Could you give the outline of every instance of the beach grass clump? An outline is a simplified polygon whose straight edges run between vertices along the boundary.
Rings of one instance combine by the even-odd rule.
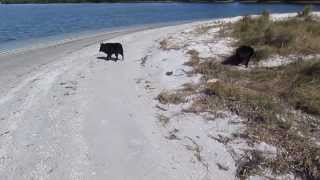
[[[236,68],[232,68],[222,65],[221,64],[221,63],[214,59],[208,58],[208,59],[199,64],[194,68],[194,72],[197,73],[201,74],[203,75],[203,79],[208,80],[212,78],[215,78],[223,80],[227,82],[230,82],[236,79],[239,80],[245,76],[246,74],[241,71],[234,69]]]
[[[230,35],[236,39],[236,45],[249,45],[254,47],[257,51],[257,59],[259,60],[275,54],[286,56],[292,54],[316,54],[320,53],[320,23],[317,19],[310,16],[311,11],[307,9],[303,11],[302,16],[289,18],[286,20],[274,21],[270,19],[269,13],[265,12],[259,17],[244,16],[241,20],[229,25],[230,30]]]
[[[167,50],[168,48],[168,40],[166,39],[164,39],[161,41],[160,41],[159,45],[160,43],[160,48],[164,50]]]
[[[190,58],[190,62],[197,62],[192,64],[194,69],[194,73],[202,74],[204,81],[214,78],[230,84],[239,85],[243,86],[248,93],[251,90],[258,92],[262,92],[268,96],[275,97],[297,109],[309,114],[320,116],[320,59],[307,60],[303,61],[298,61],[284,66],[269,68],[256,68],[250,71],[245,71],[232,67],[222,65],[214,59],[208,58],[204,59],[200,64],[199,60],[198,53],[194,50],[188,53],[192,54]],[[232,97],[231,94],[227,97]],[[232,94],[237,95],[233,93]]]
[[[170,118],[162,114],[157,114],[157,118],[161,125],[165,127],[170,121]]]
[[[319,77],[320,71],[320,60],[308,60],[310,61],[292,63],[282,70],[283,71],[281,77],[280,82],[278,83],[281,90],[279,93],[280,97],[284,98],[292,105],[297,109],[301,110],[307,113],[315,115],[320,115],[320,75]]]
[[[319,155],[320,147],[311,139],[318,136],[316,132],[320,130],[319,112],[320,108],[318,105],[320,92],[318,79],[313,73],[317,72],[319,62],[305,62],[301,65],[293,64],[273,70],[264,69],[254,72],[257,74],[248,73],[247,77],[245,74],[246,83],[216,83],[213,85],[207,86],[205,91],[208,95],[206,99],[201,98],[201,103],[195,102],[202,105],[203,111],[210,111],[219,108],[226,108],[230,111],[246,119],[247,128],[245,133],[249,140],[255,142],[265,142],[280,149],[275,158],[265,158],[259,162],[259,169],[262,165],[265,169],[271,169],[275,174],[288,173],[292,173],[299,177],[310,179],[314,179],[319,176],[320,171],[319,160]],[[246,172],[246,174],[242,174],[241,177],[249,175],[257,171],[250,166],[241,166],[239,172]],[[315,115],[315,118],[304,118],[304,116],[297,116],[290,108],[301,110],[304,114]],[[231,81],[230,76],[227,80]],[[253,159],[254,163],[258,163]]]
[[[198,65],[200,62],[199,52],[195,50],[190,50],[186,53],[189,55],[190,55],[190,57],[189,61],[185,62],[184,65],[189,66],[193,66],[191,67]]]
[[[281,113],[281,106],[272,98],[261,93],[241,86],[223,82],[219,82],[221,83],[216,83],[206,87],[204,92],[209,95],[214,97],[209,98],[207,104],[209,109],[217,108],[217,102],[223,109],[227,109],[232,112],[243,117],[245,117],[253,121],[266,122],[271,124],[276,117],[276,113],[277,114]]]
[[[243,72],[239,73],[242,80],[246,82],[244,85],[246,87],[258,91],[264,92],[270,96],[277,97],[283,101],[289,104],[296,109],[304,112],[310,114],[318,116],[320,115],[320,78],[318,75],[320,72],[320,59],[312,59],[314,60],[299,61],[283,66],[271,68],[258,68],[249,72]],[[230,71],[236,71],[235,69]]]
[[[162,92],[158,95],[156,99],[162,104],[179,104],[185,102],[185,100],[184,95],[178,92],[174,92],[164,91]]]
[[[162,40],[159,42],[160,46],[160,49],[168,51],[169,50],[177,50],[181,48],[176,42],[175,43],[173,37],[169,37],[167,38],[166,38]]]
[[[193,32],[195,35],[200,35],[207,34],[211,29],[219,27],[221,25],[214,24],[212,25],[208,24],[210,25],[206,24],[208,25],[201,25],[196,27]]]
[[[312,5],[306,5],[302,11],[297,13],[299,14],[296,16],[301,17],[310,17],[311,13],[312,13],[312,9],[313,9]]]

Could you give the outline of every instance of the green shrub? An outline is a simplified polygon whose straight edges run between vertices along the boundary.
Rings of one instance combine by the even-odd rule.
[[[302,11],[300,12],[298,12],[298,17],[306,17],[310,16],[311,12],[312,14],[312,9],[313,9],[311,5],[306,5]]]

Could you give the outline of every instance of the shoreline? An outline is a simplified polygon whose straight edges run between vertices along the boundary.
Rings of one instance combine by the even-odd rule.
[[[69,41],[78,39],[95,34],[99,34],[107,32],[121,30],[125,30],[131,28],[138,28],[146,26],[153,27],[151,26],[160,27],[170,25],[176,25],[184,23],[199,21],[208,20],[215,18],[231,17],[232,16],[241,15],[244,13],[233,13],[229,14],[221,13],[217,12],[217,14],[202,16],[203,15],[192,16],[180,19],[181,18],[176,18],[167,21],[174,21],[169,23],[163,22],[165,20],[156,20],[161,23],[154,23],[154,21],[139,21],[133,23],[125,24],[120,22],[118,23],[107,25],[108,24],[96,28],[96,25],[90,26],[86,28],[75,28],[74,32],[69,32],[69,28],[63,27],[60,33],[52,29],[53,35],[47,35],[45,28],[34,31],[34,33],[26,28],[25,32],[30,32],[28,36],[22,35],[9,35],[11,34],[1,36],[0,54],[5,53],[9,51],[19,50],[30,49],[29,47],[42,47],[42,45],[50,44],[54,45],[63,43],[65,40]],[[279,5],[279,9],[275,7],[274,11],[279,12],[283,11],[288,12],[295,12],[299,10],[300,6],[293,6],[287,9],[280,7],[283,5]],[[14,32],[10,26],[9,25],[8,32]],[[23,30],[19,30],[17,34],[23,32]],[[4,10],[10,8],[3,6]],[[29,6],[37,6],[37,4],[31,5]],[[50,4],[47,8],[51,9]],[[45,6],[47,9],[46,5],[38,5],[41,6]],[[258,13],[255,9],[253,12]],[[71,3],[70,6],[74,6]],[[269,11],[272,12],[273,10]],[[183,20],[188,19],[190,20]]]
[[[4,48],[0,53],[0,58],[2,56],[15,54],[24,53],[28,51],[33,51],[39,49],[48,48],[62,45],[68,43],[75,43],[80,40],[89,39],[116,33],[121,33],[125,34],[130,33],[152,29],[166,27],[170,26],[174,26],[191,23],[199,21],[207,21],[207,18],[202,20],[188,20],[175,22],[165,23],[158,23],[152,24],[138,25],[126,27],[121,27],[109,28],[98,30],[92,30],[75,33],[71,33],[54,36],[38,38],[37,39],[25,40],[14,42],[13,48]],[[30,45],[24,45],[29,43],[31,41]]]
[[[123,34],[131,33],[153,29],[189,24],[198,23],[205,23],[213,21],[222,21],[242,17],[240,16],[232,16],[228,17],[207,18],[192,20],[187,20],[174,22],[162,23],[156,23],[140,25],[136,25],[127,27],[119,27],[85,31],[74,33],[63,34],[55,36],[44,37],[35,39],[27,40],[22,40],[13,44],[20,44],[13,47],[8,49],[4,48],[0,53],[0,58],[3,56],[18,54],[23,53],[30,51],[34,51],[39,49],[48,48],[52,47],[59,46],[69,43],[75,43],[78,41],[86,39],[96,38],[98,37],[116,33],[125,33]],[[280,16],[292,16],[298,14],[295,12],[289,12],[287,13],[272,13],[273,15]],[[33,42],[26,46],[21,44],[28,44],[28,42]],[[258,14],[250,14],[250,16],[255,16]],[[316,10],[314,13],[318,13]]]

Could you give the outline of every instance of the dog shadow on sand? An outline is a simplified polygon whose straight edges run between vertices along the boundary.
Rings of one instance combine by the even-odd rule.
[[[97,59],[106,61],[110,61],[117,62],[119,59],[120,61],[120,59],[112,57],[110,58],[105,57],[101,56],[98,56]]]

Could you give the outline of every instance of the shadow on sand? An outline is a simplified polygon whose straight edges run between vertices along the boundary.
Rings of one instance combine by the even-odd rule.
[[[110,61],[117,62],[119,60],[121,60],[116,58],[111,57],[111,59],[106,58],[108,57],[103,57],[100,56],[96,58],[98,59],[106,61]]]

